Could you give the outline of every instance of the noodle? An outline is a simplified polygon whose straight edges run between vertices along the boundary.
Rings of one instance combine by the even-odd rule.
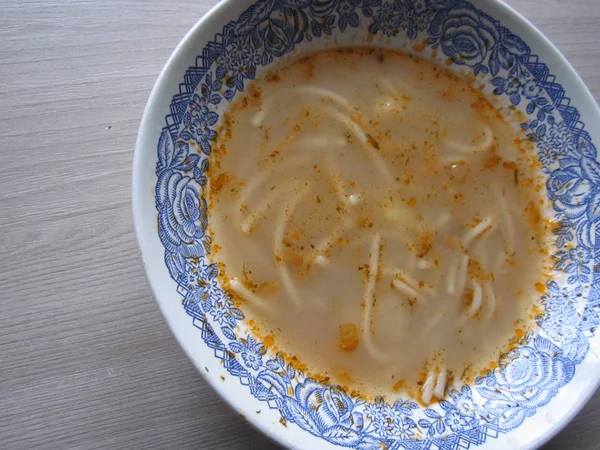
[[[292,279],[288,269],[282,257],[283,247],[283,242],[285,234],[285,230],[288,221],[293,214],[294,211],[305,195],[309,192],[310,188],[303,188],[286,206],[277,223],[275,231],[273,252],[276,258],[280,259],[277,265],[280,278],[286,290],[296,306],[301,306],[301,302],[299,293]]]
[[[330,260],[325,257],[321,255],[317,255],[315,258],[315,263],[320,266],[323,267],[324,267],[328,266],[331,262]]]
[[[272,106],[273,100],[274,99],[270,98],[263,103],[262,109],[255,114],[251,119],[251,123],[254,127],[258,127],[262,126],[262,124],[265,118],[270,110]]]
[[[467,312],[467,316],[473,317],[477,314],[482,304],[482,299],[483,297],[481,284],[477,280],[471,279],[473,287],[473,297],[472,302]]]
[[[232,290],[242,296],[247,300],[254,304],[254,305],[264,309],[271,309],[269,306],[267,301],[261,297],[255,294],[244,286],[237,278],[235,278],[230,280],[229,285]]]
[[[328,167],[329,172],[331,175],[331,180],[333,184],[335,192],[339,199],[342,204],[346,207],[348,206],[349,202],[348,196],[346,194],[344,189],[341,175],[331,156],[329,152],[325,155],[325,161]]]
[[[327,264],[328,259],[321,254],[326,251],[329,250],[336,240],[341,237],[347,228],[346,223],[342,226],[338,226],[334,228],[332,232],[327,234],[320,242],[315,245],[314,252],[312,253],[311,260],[315,258],[315,262],[319,265],[323,266],[322,262],[323,263]],[[316,261],[319,258],[321,258],[320,262]]]
[[[417,262],[417,268],[421,270],[424,270],[429,269],[433,267],[433,263],[430,261],[423,259],[418,259]]]
[[[481,222],[466,233],[465,234],[462,239],[462,244],[463,248],[467,249],[473,241],[485,232],[492,226],[493,222],[493,217],[489,216]]]
[[[240,192],[240,193],[235,206],[236,219],[238,223],[242,223],[242,211],[250,198],[255,191],[269,179],[270,174],[263,170],[253,177],[247,184],[244,190]],[[282,163],[279,170],[283,170],[291,166],[295,166],[302,162],[307,162],[309,161],[305,155],[290,159],[289,162]]]
[[[439,231],[449,223],[452,218],[452,216],[449,212],[445,211],[447,212],[442,213],[438,219],[435,224],[434,232],[438,232]]]
[[[494,265],[494,267],[493,272],[497,274],[500,273],[504,275],[505,271],[501,271],[502,266],[506,263],[507,258],[507,254],[503,251],[499,251],[497,255]]]
[[[445,393],[447,381],[447,373],[446,369],[442,369],[442,370],[438,375],[433,394],[438,398],[441,399],[443,398]]]
[[[393,286],[408,297],[417,301],[418,295],[414,288],[413,288],[401,279],[395,278],[392,282]]]
[[[389,78],[385,77],[380,77],[380,83],[384,85],[393,96],[398,96],[399,92],[396,88],[393,83]]]
[[[360,202],[360,196],[355,194],[351,194],[348,198],[348,200],[349,204],[353,206],[356,205]]]
[[[246,219],[242,221],[240,228],[243,233],[249,233],[252,229],[255,223],[259,218],[270,206],[273,201],[279,196],[278,193],[270,192],[259,205]]]
[[[446,274],[446,284],[447,288],[446,290],[448,294],[453,295],[456,293],[456,286],[457,268],[460,263],[459,259],[461,254],[456,254],[452,260],[452,262]]]
[[[322,97],[327,97],[335,101],[339,105],[351,112],[356,109],[342,96],[333,91],[315,86],[309,85],[304,85],[285,90],[289,92],[300,91],[301,93],[312,94]],[[252,117],[251,122],[254,127],[260,127],[263,123],[267,115],[271,110],[275,97],[271,97],[265,101],[261,110]]]
[[[405,88],[406,94],[410,94],[412,99],[420,96],[420,93],[414,87],[410,85],[400,78],[396,77],[393,81],[386,77],[379,77],[380,83],[384,85],[393,96],[397,96],[401,94],[400,90],[399,90],[397,85],[399,84],[401,88]]]
[[[501,210],[505,225],[503,229],[506,233],[507,246],[511,253],[514,249],[515,234],[513,221],[509,211],[508,205],[500,188],[497,184],[494,187],[494,192],[498,201],[500,205]]]
[[[310,85],[306,85],[302,86],[298,86],[296,89],[302,92],[310,94],[314,94],[323,97],[328,97],[333,100],[338,104],[343,107],[350,112],[354,111],[355,109],[344,97],[337,93],[331,90]]]
[[[489,316],[493,316],[496,311],[497,305],[497,300],[496,296],[494,292],[493,286],[491,281],[485,281],[483,284],[484,289],[486,297],[488,298],[489,308]]]
[[[247,184],[244,190],[240,194],[239,199],[235,207],[235,211],[238,215],[238,222],[242,221],[241,220],[241,212],[243,207],[254,192],[260,186],[265,183],[268,178],[268,174],[264,172],[260,172],[251,179]]]
[[[381,174],[381,175],[385,177],[388,182],[393,182],[394,180],[386,164],[378,153],[370,146],[368,137],[359,125],[349,119],[349,118],[337,111],[329,109],[329,111],[332,117],[333,117],[338,121],[346,126],[358,139],[361,144],[363,149],[365,149],[367,154],[373,162]]]
[[[448,141],[448,145],[454,150],[458,151],[462,153],[478,153],[489,149],[492,145],[494,136],[492,130],[488,125],[484,124],[484,137],[483,142],[470,146],[452,141]]]
[[[433,397],[434,393],[436,380],[436,375],[434,371],[430,371],[425,382],[422,387],[422,393],[421,398],[424,404],[429,405]]]
[[[328,149],[332,147],[343,148],[347,145],[346,141],[342,138],[338,138],[332,137],[328,139],[328,138],[320,136],[312,137],[312,136],[301,141],[297,143],[313,148],[317,148]]]
[[[372,358],[382,362],[389,361],[388,355],[376,348],[371,337],[371,312],[373,307],[375,286],[379,270],[379,259],[381,251],[381,235],[375,234],[372,239],[370,255],[370,260],[368,268],[368,280],[364,295],[363,330],[363,339],[365,347],[368,353]]]
[[[329,249],[332,245],[343,233],[343,227],[336,227],[331,234],[329,234],[320,241],[315,247],[315,252],[319,253],[323,252]]]
[[[464,291],[467,281],[467,277],[468,267],[470,259],[468,255],[464,255],[461,260],[460,263],[457,276],[456,292],[460,294]]]
[[[411,210],[407,206],[395,204],[385,209],[384,213],[387,219],[392,222],[400,222],[401,225],[407,225],[410,223],[414,223],[414,215]],[[398,230],[393,230],[393,233],[398,233]],[[389,233],[389,229],[385,231]]]

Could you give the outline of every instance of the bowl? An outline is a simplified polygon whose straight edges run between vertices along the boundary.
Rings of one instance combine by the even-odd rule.
[[[600,271],[594,270],[600,259],[600,168],[594,143],[599,139],[600,112],[592,96],[567,61],[541,33],[517,13],[499,1],[425,0],[231,0],[219,3],[191,29],[169,58],[153,89],[144,112],[136,144],[133,172],[133,207],[135,232],[149,284],[161,311],[175,338],[212,387],[234,408],[260,430],[289,448],[418,449],[528,449],[540,446],[568,423],[595,391],[600,375],[598,324],[600,320]],[[535,145],[559,227],[553,231],[556,279],[549,280],[537,321],[540,330],[527,335],[518,346],[500,357],[497,367],[468,384],[450,390],[445,400],[423,407],[410,398],[364,400],[336,387],[307,377],[248,333],[243,308],[238,310],[217,281],[218,268],[209,254],[205,197],[210,187],[208,158],[222,114],[252,80],[282,58],[314,50],[350,45],[364,45],[398,49],[447,64],[450,70],[478,77],[492,93],[510,102],[527,117],[520,125]],[[233,58],[246,69],[241,72],[228,62]],[[189,114],[190,101],[197,110],[194,116]],[[190,150],[189,141],[193,140],[199,153]]]

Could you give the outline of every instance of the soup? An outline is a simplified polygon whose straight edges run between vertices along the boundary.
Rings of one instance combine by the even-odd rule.
[[[256,334],[315,376],[370,396],[406,392],[425,403],[444,397],[450,384],[466,381],[485,370],[533,324],[532,308],[543,290],[550,267],[547,240],[549,223],[545,218],[544,189],[529,142],[510,123],[519,123],[519,112],[495,104],[474,86],[475,80],[463,79],[444,68],[411,55],[391,51],[351,48],[321,52],[295,60],[255,81],[225,117],[214,155],[210,195],[213,257],[222,264],[222,284],[247,314]]]

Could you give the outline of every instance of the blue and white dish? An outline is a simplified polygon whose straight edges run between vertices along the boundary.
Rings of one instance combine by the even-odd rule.
[[[149,284],[171,330],[192,361],[218,393],[260,430],[290,448],[378,450],[383,449],[529,449],[538,447],[565,426],[593,394],[600,378],[600,341],[597,330],[600,320],[600,205],[600,165],[595,144],[599,142],[600,110],[577,74],[555,48],[531,24],[499,1],[425,0],[232,0],[220,3],[190,31],[170,57],[153,90],[144,113],[136,146],[133,175],[133,205],[136,234]],[[521,126],[535,144],[557,220],[562,224],[555,231],[555,269],[562,274],[550,282],[541,302],[545,309],[537,319],[542,332],[528,336],[525,344],[501,356],[497,369],[458,389],[452,389],[446,399],[424,408],[410,398],[378,398],[372,403],[351,395],[341,388],[312,380],[244,331],[244,312],[237,308],[217,280],[218,269],[209,252],[207,188],[208,161],[222,114],[249,83],[278,59],[313,50],[352,45],[374,45],[409,51],[417,41],[438,49],[439,58],[453,60],[449,69],[482,77],[492,93],[506,98],[527,117]],[[201,153],[191,152],[188,142],[194,142]]]

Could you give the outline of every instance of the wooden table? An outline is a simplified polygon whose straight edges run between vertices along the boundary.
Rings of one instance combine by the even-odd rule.
[[[279,449],[229,409],[194,370],[169,333],[158,312],[144,278],[132,232],[130,200],[130,173],[134,142],[143,108],[159,70],[183,35],[214,3],[208,0],[4,0],[0,14],[0,255],[0,449],[65,448],[236,448]],[[510,0],[517,9],[541,28],[575,66],[596,98],[600,96],[600,0]],[[600,393],[546,449],[600,449]]]

